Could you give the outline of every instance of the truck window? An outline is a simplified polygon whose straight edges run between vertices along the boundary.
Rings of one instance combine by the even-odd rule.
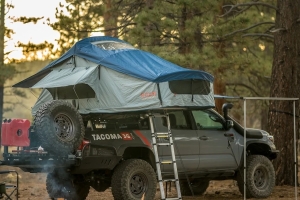
[[[187,120],[186,116],[184,111],[171,111],[170,113],[169,111],[169,116],[171,129],[191,129],[191,126],[189,120]],[[166,126],[167,126],[167,123],[165,118],[163,118],[163,125]]]
[[[197,110],[193,110],[192,113],[194,117],[197,127],[197,129],[223,129],[222,119],[220,119],[220,117],[213,113],[208,111]]]

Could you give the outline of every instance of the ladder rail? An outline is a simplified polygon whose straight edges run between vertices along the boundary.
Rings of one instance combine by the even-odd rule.
[[[169,141],[171,145],[171,154],[173,163],[173,167],[175,179],[178,181],[175,181],[178,197],[181,198],[181,192],[179,182],[178,171],[177,166],[175,153],[174,146],[173,138],[171,130],[171,125],[170,121],[169,114],[167,114],[167,122],[169,137]]]

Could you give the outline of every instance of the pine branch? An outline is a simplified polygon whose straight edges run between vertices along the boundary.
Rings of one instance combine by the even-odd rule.
[[[269,34],[257,33],[250,33],[242,35],[242,37],[266,37],[274,39],[274,36]]]
[[[71,30],[69,29],[68,31],[83,32],[106,32],[114,30],[118,30],[118,29],[126,27],[132,25],[136,25],[136,23],[128,23],[121,26],[118,26],[114,28],[107,29],[101,30]]]
[[[227,86],[234,86],[236,88],[238,86],[240,86],[246,88],[257,96],[260,96],[258,92],[256,92],[256,90],[248,85],[247,85],[243,83],[226,83]]]
[[[222,15],[218,16],[220,17],[224,17],[228,15],[234,11],[236,11],[233,9],[240,7],[246,6],[248,7],[247,9],[252,6],[259,5],[268,7],[273,9],[277,11],[278,11],[278,8],[270,4],[261,2],[246,2],[248,3],[244,3],[233,5],[227,5],[223,6],[223,8],[230,7],[230,8],[227,12]]]
[[[273,22],[262,22],[258,23],[246,28],[237,30],[227,34],[222,37],[225,38],[229,36],[233,35],[237,33],[246,31],[261,25],[266,24],[276,24]]]
[[[228,11],[224,14],[220,16],[217,16],[221,18],[226,16],[232,12],[235,12],[234,16],[236,17],[237,16],[250,8],[251,8],[251,6],[247,6],[247,7],[243,9],[236,11],[238,10],[233,10],[229,12]],[[230,5],[227,5],[223,6],[223,8],[227,6],[232,6]]]
[[[269,30],[269,32],[274,33],[281,31],[285,31],[287,29],[283,28],[276,28],[278,29],[273,29]]]
[[[249,46],[247,46],[247,50],[255,57],[258,58],[258,56],[253,52]]]

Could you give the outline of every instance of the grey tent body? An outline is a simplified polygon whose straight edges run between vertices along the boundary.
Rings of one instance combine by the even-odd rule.
[[[204,71],[183,68],[150,53],[139,50],[119,39],[107,37],[91,37],[78,42],[64,55],[34,75],[14,85],[14,87],[37,88],[43,89],[36,103],[31,110],[34,116],[39,107],[48,101],[60,99],[72,102],[81,114],[96,113],[111,113],[162,109],[178,107],[189,107],[210,108],[215,106],[214,102],[213,85],[213,76]]]
[[[77,108],[81,114],[96,113],[109,113],[158,109],[172,107],[214,107],[213,84],[209,82],[209,93],[204,95],[200,94],[177,94],[172,92],[169,86],[169,82],[156,83],[139,79],[113,70],[103,66],[99,66],[96,64],[76,56],[74,61],[74,57],[53,68],[50,73],[30,88],[44,88],[32,110],[34,116],[39,107],[46,102],[56,99],[62,99],[73,103]],[[183,85],[179,85],[176,87],[183,87]],[[74,65],[76,62],[76,68]]]

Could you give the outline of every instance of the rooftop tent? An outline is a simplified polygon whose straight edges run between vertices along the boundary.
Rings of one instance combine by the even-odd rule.
[[[63,99],[74,102],[81,113],[107,112],[110,113],[114,112],[133,111],[149,109],[154,109],[178,106],[189,107],[214,107],[213,86],[213,76],[206,72],[199,70],[186,69],[150,53],[135,48],[131,45],[123,41],[116,38],[104,36],[86,38],[77,42],[73,47],[58,59],[54,61],[32,76],[14,85],[13,87],[34,88],[43,88],[44,90],[33,109],[33,113],[41,104],[52,99]]]

